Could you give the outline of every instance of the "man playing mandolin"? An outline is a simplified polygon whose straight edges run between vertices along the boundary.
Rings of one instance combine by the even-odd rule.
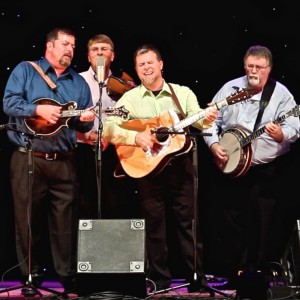
[[[36,289],[41,283],[44,268],[47,268],[43,259],[43,230],[44,225],[48,226],[52,257],[57,274],[64,288],[66,293],[74,291],[76,270],[76,234],[77,230],[76,217],[76,209],[77,179],[75,159],[76,135],[77,131],[86,132],[91,130],[95,114],[87,108],[92,107],[92,99],[89,87],[83,78],[70,67],[73,58],[75,46],[75,35],[70,29],[62,28],[55,28],[47,34],[45,45],[45,57],[35,62],[41,69],[41,74],[28,62],[24,61],[17,65],[10,75],[4,93],[3,105],[4,111],[9,117],[8,132],[9,139],[15,147],[11,161],[11,183],[15,214],[16,249],[24,286],[22,293],[27,296],[36,294]],[[33,129],[29,130],[25,125],[25,118],[43,120],[45,125],[58,126],[51,134],[41,135]],[[84,111],[80,114],[66,119],[62,117],[62,107],[71,102],[73,107]],[[45,102],[36,101],[40,99],[46,99]]]
[[[280,245],[275,245],[279,238],[279,233],[275,228],[276,224],[280,219],[280,204],[283,198],[283,182],[288,180],[284,178],[292,164],[289,153],[292,145],[299,137],[299,113],[293,96],[284,85],[270,78],[273,63],[271,51],[264,46],[256,45],[249,48],[245,54],[243,63],[246,75],[227,82],[218,92],[213,99],[212,103],[216,103],[237,89],[251,87],[257,92],[250,99],[221,109],[214,125],[205,131],[213,136],[205,136],[204,139],[213,156],[216,169],[213,173],[209,190],[213,191],[207,200],[206,204],[209,209],[207,223],[210,230],[207,234],[208,238],[204,243],[208,253],[215,253],[211,258],[216,267],[221,266],[231,275],[236,275],[238,270],[252,271],[263,270],[273,259],[278,261],[281,252]],[[228,253],[222,262],[223,253]]]

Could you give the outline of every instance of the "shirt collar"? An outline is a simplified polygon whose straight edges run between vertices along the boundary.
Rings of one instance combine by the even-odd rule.
[[[44,72],[46,74],[50,72],[51,73],[55,73],[53,68],[50,64],[46,58],[42,58],[41,61],[40,65]],[[73,77],[73,74],[71,73],[75,72],[69,67],[67,67],[65,71],[61,74],[64,75]]]
[[[169,88],[167,82],[166,84],[165,79],[162,87],[161,92],[166,92],[170,94],[171,94],[171,92]],[[141,92],[143,96],[144,96],[150,93],[151,92],[147,89],[145,87],[142,83],[140,86],[140,88]]]

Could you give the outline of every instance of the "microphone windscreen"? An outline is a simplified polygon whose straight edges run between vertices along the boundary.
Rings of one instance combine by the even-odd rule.
[[[102,56],[98,56],[96,62],[97,78],[99,84],[102,83],[104,83],[105,65],[105,58]]]

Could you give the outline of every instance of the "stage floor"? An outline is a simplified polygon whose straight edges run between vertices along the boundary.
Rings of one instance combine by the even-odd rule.
[[[217,292],[213,295],[207,292],[201,293],[188,293],[187,288],[182,281],[179,279],[172,281],[171,290],[154,293],[150,293],[148,289],[145,292],[146,297],[142,298],[133,295],[129,295],[114,291],[106,291],[85,295],[78,296],[77,294],[68,294],[67,296],[62,294],[63,289],[60,283],[55,281],[45,281],[40,289],[37,290],[42,294],[40,295],[24,297],[21,293],[22,286],[20,282],[14,281],[1,282],[0,287],[0,299],[30,299],[34,300],[39,299],[59,299],[86,300],[90,299],[97,300],[95,299],[110,300],[119,300],[124,299],[129,300],[134,299],[139,300],[137,299],[165,298],[169,300],[173,298],[178,300],[178,298],[201,299],[219,299],[217,300],[226,299],[234,299],[236,290],[222,290],[222,285],[209,282],[209,286],[221,293]]]

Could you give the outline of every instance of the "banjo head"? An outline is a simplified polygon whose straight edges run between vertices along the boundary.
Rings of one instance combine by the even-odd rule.
[[[244,148],[241,147],[240,140],[247,136],[247,134],[244,130],[237,128],[233,128],[222,133],[220,138],[219,143],[223,148],[227,149],[228,161],[225,163],[218,164],[219,169],[226,174],[234,174],[240,171],[240,169],[245,167],[245,159],[248,159],[245,156],[245,149],[248,153],[248,147]]]

